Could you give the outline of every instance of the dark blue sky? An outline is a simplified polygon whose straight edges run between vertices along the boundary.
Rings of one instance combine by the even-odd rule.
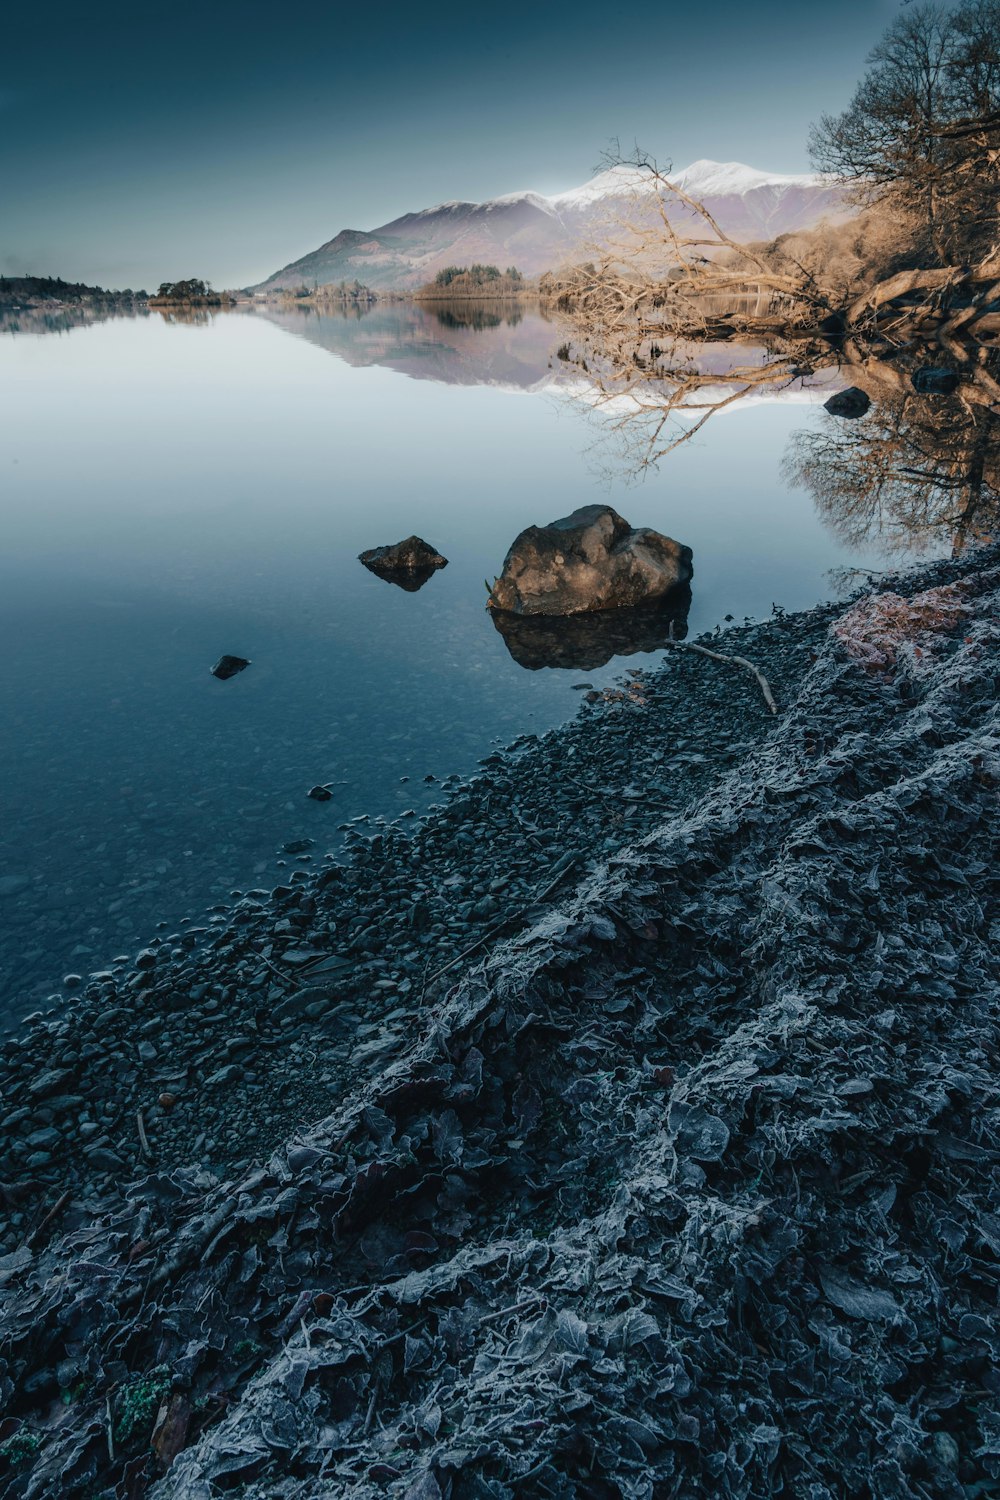
[[[679,167],[698,157],[739,160],[774,170],[804,170],[809,121],[846,105],[872,45],[899,7],[899,0],[860,0],[685,4],[655,3],[450,5],[446,13],[412,4],[398,10],[376,5],[283,8],[259,3],[83,4],[7,7],[0,46],[0,271],[54,274],[115,286],[151,286],[163,279],[202,274],[219,286],[248,284],[313,248],[344,227],[371,228],[403,212],[450,198],[477,199],[522,188],[553,192],[585,182],[612,137],[642,146]]]

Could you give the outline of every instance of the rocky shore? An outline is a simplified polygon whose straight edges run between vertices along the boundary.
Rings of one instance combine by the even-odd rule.
[[[853,604],[736,628],[710,647],[749,658],[769,679],[781,712],[773,718],[750,674],[677,647],[657,671],[634,671],[562,729],[490,757],[425,819],[355,833],[352,858],[245,897],[96,977],[64,1013],[40,1017],[0,1055],[4,1253],[0,1264],[0,1495],[314,1497],[696,1496],[988,1496],[1000,1475],[996,1294],[1000,1256],[997,833],[1000,550],[893,578]]]
[[[766,734],[771,718],[755,682],[737,669],[677,652],[659,668],[633,669],[616,692],[599,694],[581,678],[581,713],[564,727],[487,757],[473,781],[453,780],[425,820],[403,818],[379,832],[365,819],[356,820],[349,861],[289,871],[289,884],[256,891],[150,942],[132,961],[96,974],[65,1006],[31,1016],[20,1036],[0,1042],[0,1189],[9,1212],[0,1219],[0,1249],[11,1249],[31,1233],[66,1191],[72,1196],[46,1225],[45,1238],[84,1219],[145,1167],[194,1166],[216,1176],[243,1169],[301,1128],[325,1116],[347,1086],[376,1073],[411,1039],[414,1015],[452,986],[462,970],[448,967],[472,945],[524,931],[602,860],[692,801]],[[751,654],[787,703],[810,664],[835,611],[827,607],[804,617],[781,617],[727,632],[723,650]]]

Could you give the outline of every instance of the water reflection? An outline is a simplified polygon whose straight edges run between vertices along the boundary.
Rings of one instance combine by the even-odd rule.
[[[554,369],[554,350],[564,336],[563,322],[534,307],[526,317],[524,308],[512,303],[386,301],[364,308],[336,308],[267,304],[257,315],[299,337],[323,348],[354,367],[385,366],[413,378],[455,385],[489,385],[524,391],[541,389],[565,375],[563,368]]]
[[[899,552],[924,551],[945,539],[953,552],[993,537],[997,529],[1000,498],[1000,426],[992,410],[954,396],[932,397],[902,392],[884,394],[862,419],[850,423],[830,418],[818,429],[800,431],[792,436],[783,466],[786,478],[808,490],[822,518],[839,539],[858,549],[875,540],[884,548]]]
[[[513,660],[526,669],[558,668],[591,671],[608,663],[615,657],[660,650],[669,638],[681,639],[686,635],[692,596],[690,585],[685,583],[654,603],[633,608],[614,609],[564,616],[520,615],[493,610],[489,613]]]
[[[433,564],[406,569],[396,568],[361,558],[363,565],[373,574],[388,583],[392,584],[409,593],[416,593],[432,578],[439,569]]]
[[[439,308],[380,302],[369,312],[242,308],[183,329],[158,317],[112,318],[65,338],[0,338],[5,537],[0,554],[0,622],[8,649],[0,659],[0,1020],[44,1002],[63,974],[84,974],[231,894],[289,879],[287,844],[315,840],[298,862],[336,848],[350,819],[420,810],[437,794],[425,775],[469,771],[491,747],[559,723],[579,707],[570,672],[585,670],[598,691],[612,685],[622,658],[658,647],[671,622],[613,614],[559,621],[488,622],[482,590],[511,541],[540,511],[565,515],[587,500],[618,500],[597,486],[588,435],[552,401],[510,401],[507,391],[596,392],[592,375],[555,353],[568,340],[566,325],[525,309],[523,320],[476,328],[466,305],[442,321]],[[680,450],[642,496],[644,520],[685,540],[699,557],[690,632],[781,606],[794,611],[828,594],[827,569],[855,561],[882,567],[882,554],[855,557],[818,518],[808,496],[775,484],[777,461],[796,422],[778,405],[756,408],[744,399],[730,424],[713,422],[706,441]],[[418,597],[373,579],[356,561],[363,547],[420,528],[446,551],[451,565]],[[721,346],[697,352],[715,400],[748,350]],[[793,377],[781,400],[822,401],[844,376],[835,367]],[[208,672],[223,649],[254,663],[225,685]],[[309,792],[334,782],[327,802]]]
[[[483,302],[471,303],[454,302],[443,306],[435,303],[427,304],[428,308],[445,328],[453,329],[468,328],[478,331],[497,328],[503,324],[514,329],[522,323],[524,316],[523,310],[519,305],[508,302],[487,303]]]
[[[784,339],[779,347],[705,344],[676,340],[664,348],[648,342],[633,350],[631,367],[571,351],[570,360],[587,373],[593,390],[586,396],[600,429],[606,468],[642,475],[699,434],[709,420],[754,402],[794,399],[825,403],[817,423],[792,435],[781,467],[786,480],[810,493],[822,522],[846,546],[914,554],[946,546],[956,551],[997,534],[1000,492],[1000,353],[994,344],[948,339],[945,365],[940,342],[914,339],[890,356],[884,346],[812,338],[798,343]]]

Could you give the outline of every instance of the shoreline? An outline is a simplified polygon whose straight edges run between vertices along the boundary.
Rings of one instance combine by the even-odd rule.
[[[117,1195],[133,1175],[168,1162],[219,1177],[241,1171],[329,1111],[342,1091],[403,1046],[412,1014],[441,997],[461,974],[459,955],[515,936],[547,908],[538,893],[562,874],[549,904],[558,904],[584,875],[691,804],[765,737],[774,723],[757,685],[742,669],[671,651],[649,668],[625,669],[619,691],[607,691],[561,726],[484,757],[471,780],[441,784],[448,799],[413,820],[402,816],[372,836],[361,818],[341,861],[289,871],[288,883],[247,892],[239,901],[162,937],[154,936],[133,961],[96,972],[65,1004],[27,1017],[19,1034],[0,1039],[0,1193],[10,1213],[0,1228],[0,1254],[20,1243],[65,1192],[72,1194],[46,1233],[81,1222]],[[780,709],[789,703],[843,603],[831,603],[704,637],[727,652],[749,656],[771,681]],[[957,565],[945,561],[903,574],[951,577]]]
[[[738,668],[670,651],[648,667],[623,670],[619,701],[612,690],[562,725],[484,757],[474,778],[441,785],[447,799],[416,818],[401,817],[372,836],[361,819],[342,860],[290,871],[287,884],[248,892],[234,904],[148,943],[132,963],[97,971],[65,1004],[27,1017],[19,1034],[0,1039],[0,1187],[10,1213],[0,1231],[0,1254],[16,1245],[64,1191],[82,1199],[79,1214],[67,1204],[47,1233],[94,1212],[137,1172],[168,1162],[226,1175],[278,1146],[291,1132],[328,1112],[340,1091],[403,1042],[409,1013],[438,998],[461,974],[449,966],[471,945],[512,937],[543,909],[537,896],[573,857],[550,901],[557,903],[588,870],[689,803],[755,744],[773,722],[756,684]],[[789,699],[838,606],[831,603],[808,613],[730,628],[722,649],[751,655],[769,676],[780,703]],[[575,767],[555,796],[549,795],[569,762]]]

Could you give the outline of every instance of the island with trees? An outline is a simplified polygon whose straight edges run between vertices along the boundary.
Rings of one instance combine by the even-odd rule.
[[[433,281],[415,292],[415,300],[421,301],[490,300],[511,300],[533,294],[535,289],[515,266],[509,266],[503,272],[497,265],[474,263],[468,266],[447,266],[438,271]]]
[[[228,307],[237,300],[237,294],[228,291],[218,292],[214,291],[209,283],[199,278],[190,278],[171,282],[164,281],[160,284],[155,295],[149,298],[149,306],[154,307]]]

